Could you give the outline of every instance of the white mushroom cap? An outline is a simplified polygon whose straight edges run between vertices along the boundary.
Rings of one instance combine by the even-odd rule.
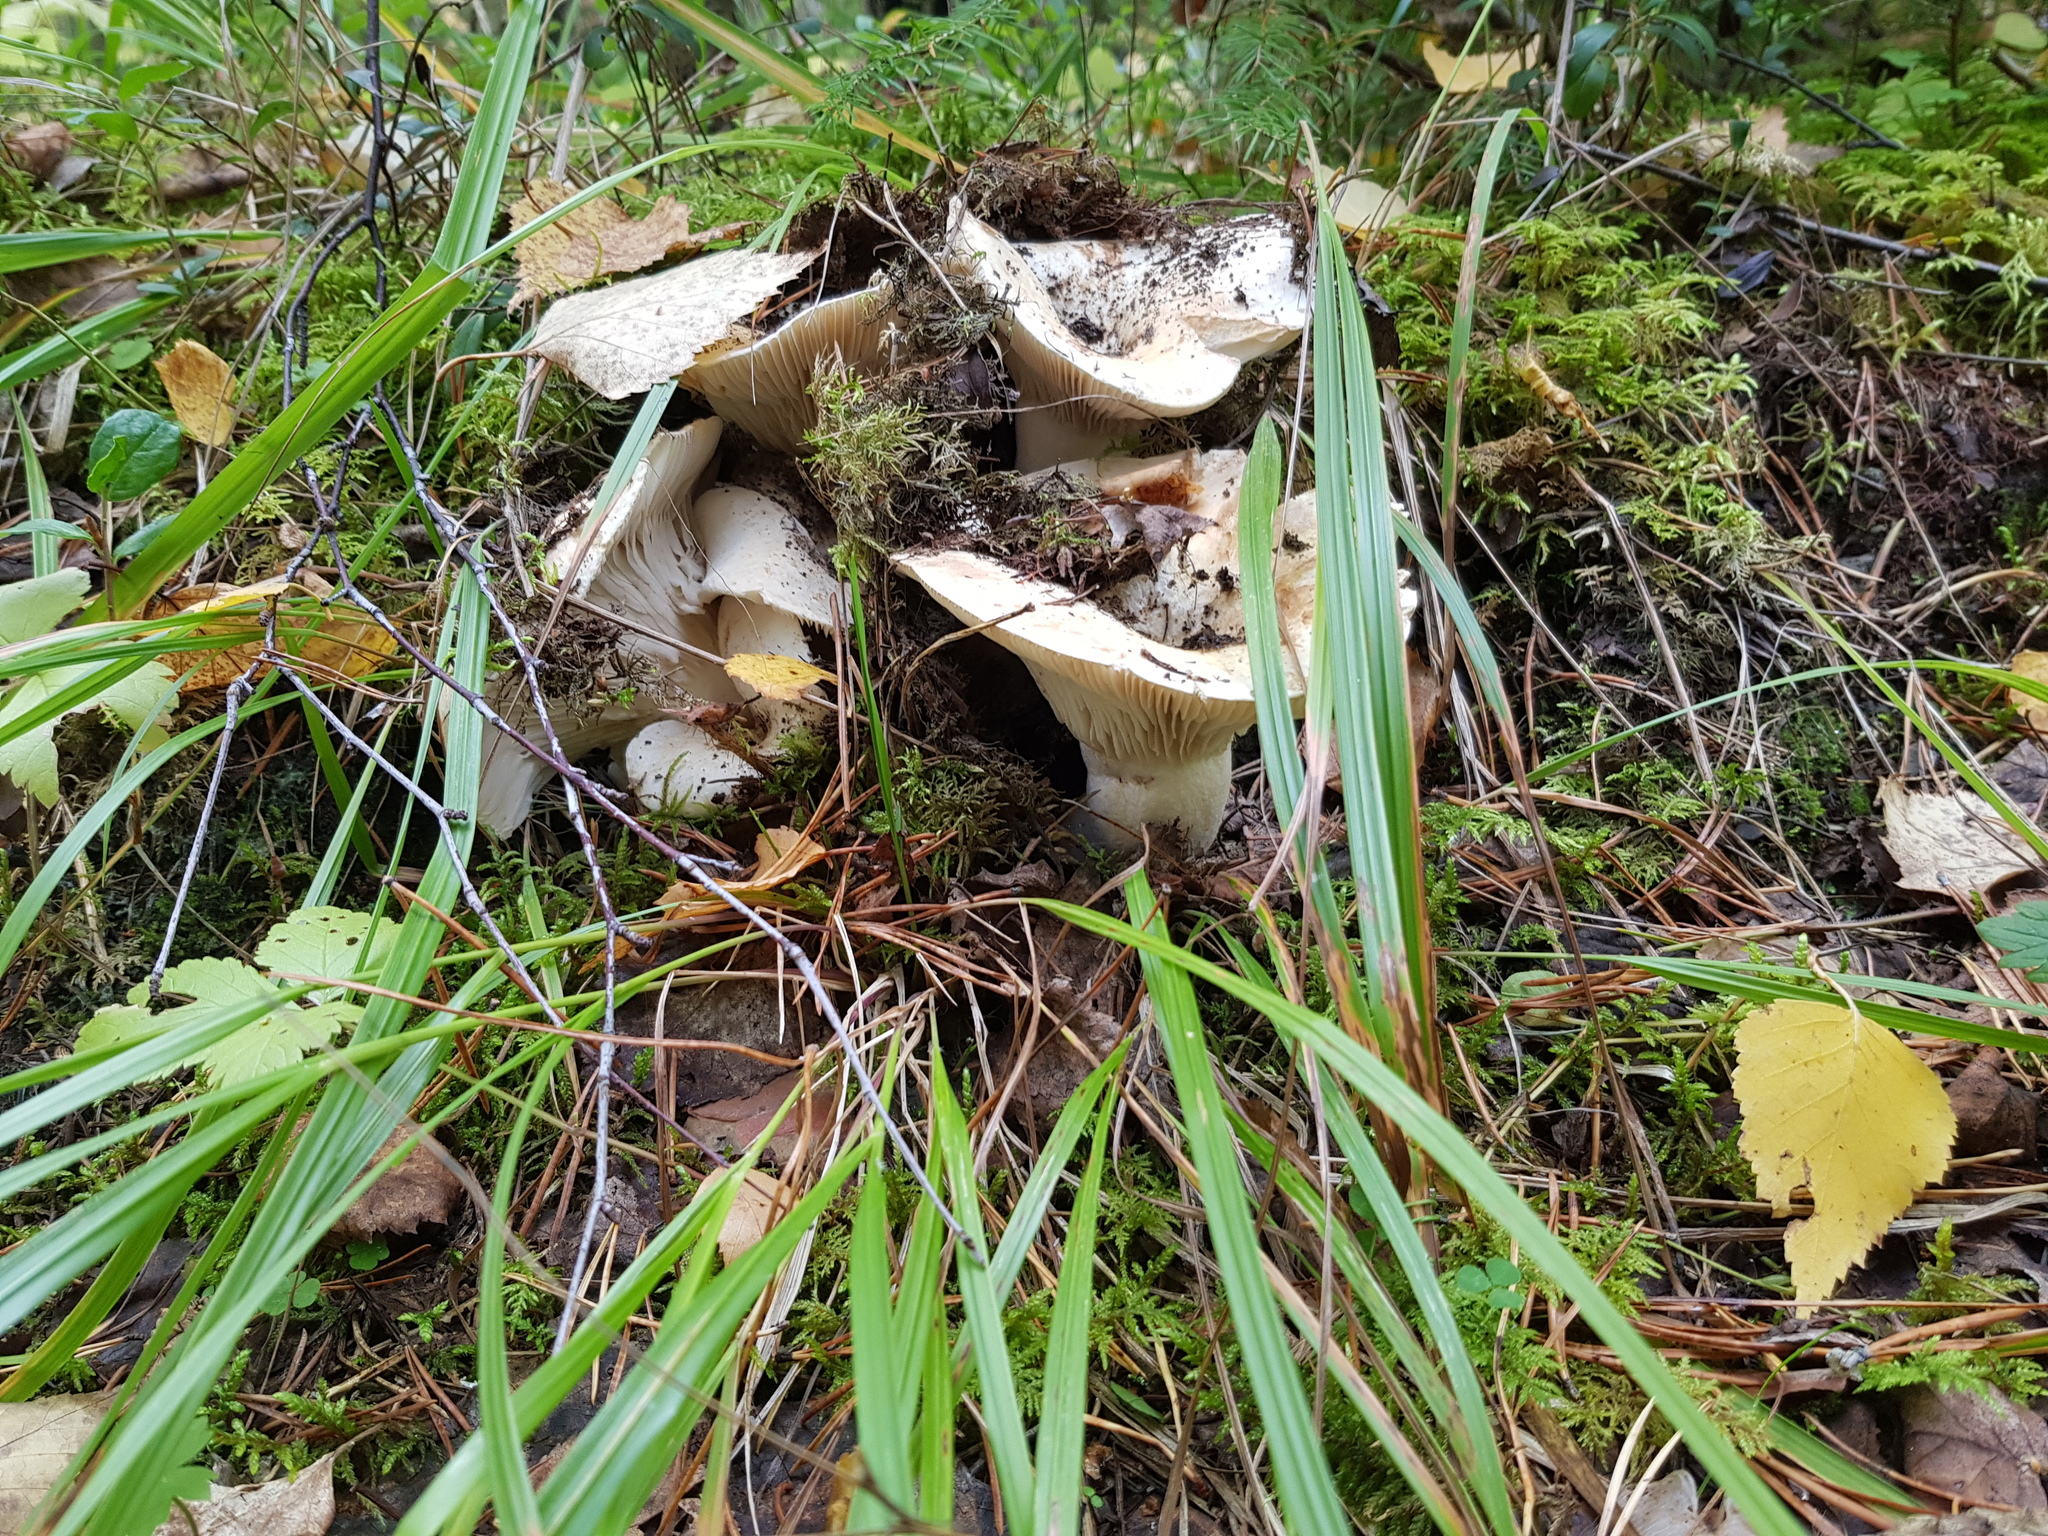
[[[816,260],[818,252],[787,255],[762,251],[728,250],[701,256],[661,272],[564,297],[550,306],[537,325],[531,349],[609,400],[644,392],[687,371],[701,353],[732,338],[734,329],[767,299]]]
[[[614,759],[628,786],[644,808],[660,808],[686,815],[702,815],[714,807],[718,797],[759,777],[746,759],[720,745],[705,729],[683,720],[664,716],[647,724],[614,752]]]
[[[885,360],[887,324],[880,292],[872,288],[807,305],[776,330],[758,338],[715,345],[697,358],[684,381],[701,393],[720,416],[740,427],[771,450],[793,454],[801,452],[818,416],[811,386],[819,365],[835,363],[857,371],[873,370]]]
[[[1020,394],[1018,468],[1028,470],[1095,453],[1134,423],[1190,415],[1214,403],[1233,385],[1244,362],[1277,351],[1299,335],[1307,319],[1308,291],[1296,271],[1299,253],[1296,232],[1278,219],[1259,214],[1204,227],[1172,240],[1149,242],[1084,241],[1012,244],[956,201],[950,219],[946,264],[977,282],[1010,308],[997,336]]]
[[[1227,801],[1232,740],[1256,721],[1256,711],[1249,683],[1213,656],[1148,640],[1101,608],[1050,582],[1026,578],[985,557],[963,551],[900,557],[894,562],[959,619],[972,626],[1003,619],[983,631],[1026,663],[1057,716],[1078,738],[1088,770],[1089,836],[1107,846],[1131,846],[1141,824],[1177,823],[1191,848],[1205,848],[1214,842]]]
[[[716,486],[696,497],[687,519],[702,561],[702,585],[704,592],[767,606],[817,626],[830,626],[839,582],[811,534],[795,514],[766,495],[736,486]]]

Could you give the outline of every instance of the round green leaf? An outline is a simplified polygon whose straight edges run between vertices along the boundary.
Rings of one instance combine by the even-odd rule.
[[[114,501],[131,499],[157,484],[177,465],[183,433],[177,422],[143,409],[131,408],[112,413],[94,436],[88,455],[88,488]]]
[[[2009,11],[1998,15],[1993,26],[1993,40],[2000,46],[2024,53],[2036,53],[2048,48],[2048,36],[2030,16],[2021,11]]]

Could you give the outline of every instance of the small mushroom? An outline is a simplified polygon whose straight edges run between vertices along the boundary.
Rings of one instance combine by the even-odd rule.
[[[665,717],[645,725],[614,755],[624,780],[642,806],[685,815],[701,815],[714,808],[719,796],[758,777],[754,767],[744,758],[719,744],[705,729],[689,721]]]
[[[872,288],[807,305],[776,329],[754,339],[732,341],[710,348],[692,364],[683,381],[700,392],[719,416],[740,427],[769,449],[788,454],[802,453],[807,435],[816,424],[816,405],[810,389],[819,365],[833,363],[864,372],[883,362],[887,331],[882,292]]]
[[[959,551],[900,557],[894,563],[965,624],[973,625],[1026,663],[1058,718],[1075,734],[1087,769],[1086,816],[1079,830],[1101,845],[1120,849],[1136,845],[1138,830],[1147,823],[1177,825],[1192,850],[1213,845],[1227,804],[1233,739],[1255,722],[1256,710],[1249,682],[1214,656],[1151,641],[1101,607],[1049,582],[1026,578],[983,556]]]
[[[1293,228],[1275,217],[1254,215],[1204,226],[1169,240],[1012,243],[956,202],[950,215],[946,265],[958,275],[972,279],[1009,309],[996,334],[1018,390],[1018,469],[1030,470],[1094,455],[1142,422],[1190,415],[1216,402],[1235,383],[1243,363],[1279,350],[1298,336],[1307,320],[1308,292],[1298,274],[1298,240]]]

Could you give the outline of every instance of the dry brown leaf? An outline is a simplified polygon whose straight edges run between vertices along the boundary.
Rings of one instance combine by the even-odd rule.
[[[1738,1063],[1731,1082],[1744,1118],[1739,1146],[1756,1175],[1757,1193],[1786,1215],[1796,1188],[1810,1189],[1815,1214],[1787,1226],[1783,1244],[1800,1304],[1822,1301],[1911,1204],[1914,1193],[1945,1173],[1957,1123],[1939,1077],[1890,1030],[1838,1004],[1791,1000],[1755,1009],[1737,1027]]]
[[[2029,1469],[2048,1459],[2048,1430],[2036,1412],[2017,1405],[1994,1389],[1940,1391],[1922,1384],[1897,1395],[1904,1428],[1903,1447],[1906,1474],[1964,1500],[1985,1501],[2038,1511],[2048,1507],[2040,1477]]]
[[[224,446],[231,440],[235,417],[234,402],[238,387],[231,367],[203,344],[183,338],[155,364],[175,414],[189,436],[210,447]]]
[[[1980,797],[1966,790],[1950,794],[1908,790],[1900,777],[1885,778],[1877,796],[1885,817],[1880,840],[1901,868],[1896,884],[1905,889],[1955,896],[1988,891],[2010,878],[2039,871],[2041,863],[2026,842]]]
[[[2034,730],[2048,733],[2048,701],[2014,689],[2008,689],[2008,697],[2012,705]],[[2017,676],[2034,683],[2048,685],[2048,651],[2024,650],[2013,657],[2008,669]]]
[[[34,182],[49,182],[69,153],[74,138],[69,127],[58,121],[47,121],[30,125],[7,135],[4,141],[5,158]]]
[[[733,1263],[763,1237],[769,1228],[781,1189],[780,1181],[757,1169],[748,1169],[720,1230],[718,1241],[721,1257],[726,1264]]]
[[[832,673],[796,658],[773,654],[741,653],[731,657],[724,666],[728,676],[769,699],[784,702],[794,702],[801,698],[806,688],[834,680]]]
[[[109,1398],[100,1394],[46,1396],[26,1403],[0,1404],[0,1536],[14,1536],[92,1435],[106,1411]]]
[[[325,1536],[335,1517],[335,1501],[332,1483],[333,1454],[329,1455],[300,1471],[295,1478],[284,1478],[263,1484],[234,1486],[213,1485],[205,1503],[181,1503],[155,1531],[154,1536]]]
[[[398,1165],[378,1178],[331,1229],[331,1236],[340,1241],[363,1240],[381,1236],[417,1233],[421,1225],[446,1225],[465,1196],[462,1182],[435,1151],[422,1143],[414,1147]],[[399,1129],[378,1149],[377,1160],[390,1155],[408,1133]]]
[[[757,866],[754,872],[724,889],[751,905],[771,895],[776,888],[828,856],[828,850],[814,840],[790,828],[762,830],[756,841]],[[673,883],[658,900],[671,920],[730,911],[725,902],[707,893],[704,887],[694,882],[680,881]]]
[[[1536,45],[1533,41],[1515,49],[1482,52],[1475,49],[1461,60],[1457,51],[1444,48],[1435,39],[1424,39],[1423,58],[1442,89],[1449,95],[1468,94],[1491,89],[1506,89],[1514,75],[1536,67]]]
[[[518,250],[520,279],[511,302],[516,305],[538,297],[570,292],[602,277],[638,271],[680,251],[693,254],[710,241],[738,234],[742,226],[733,225],[692,233],[688,206],[675,200],[659,200],[644,218],[636,220],[616,203],[600,198],[580,207],[522,241]],[[555,180],[531,180],[509,211],[515,228],[568,201],[577,190]]]

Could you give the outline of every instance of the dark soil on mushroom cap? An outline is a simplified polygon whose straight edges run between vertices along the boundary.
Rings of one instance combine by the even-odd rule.
[[[1185,212],[1145,200],[1122,181],[1112,159],[1077,149],[1052,148],[1034,141],[1019,141],[990,148],[968,171],[960,187],[970,210],[1012,240],[1120,239],[1157,241],[1190,229]]]

